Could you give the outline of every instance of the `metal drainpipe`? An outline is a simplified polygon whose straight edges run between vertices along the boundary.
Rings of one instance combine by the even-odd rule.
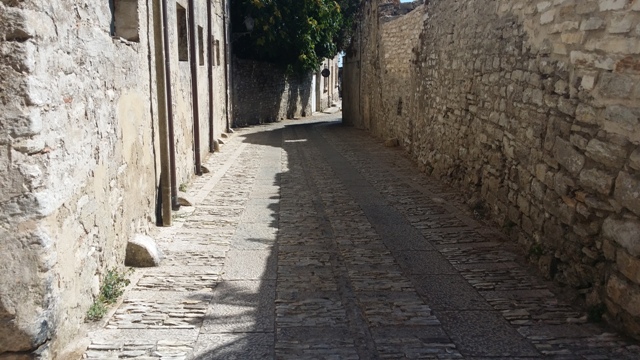
[[[229,27],[228,14],[230,13],[229,0],[223,0],[224,6],[224,14],[223,18],[224,26],[223,25],[224,35],[223,33],[225,44],[224,58],[225,74],[225,84],[226,88],[225,101],[226,123],[226,131],[228,134],[231,130],[232,109],[229,107],[233,106],[229,100],[230,95],[233,91],[232,77],[230,73],[230,69],[231,65],[229,62],[230,58],[231,44],[228,37],[229,36],[228,25]]]
[[[208,50],[208,71],[209,83],[208,82],[209,93],[209,152],[215,152],[214,133],[214,97],[213,90],[214,92],[213,71],[213,51],[214,53],[213,44],[212,19],[212,0],[207,0],[207,28],[208,36],[207,34],[208,44],[207,48]]]
[[[175,148],[174,117],[173,112],[172,89],[171,75],[170,56],[169,36],[167,14],[167,0],[162,0],[162,17],[164,52],[164,60],[166,88],[168,136],[171,183],[171,201],[172,209],[177,210],[179,207],[177,200],[178,193],[176,169]]]
[[[155,68],[157,80],[156,88],[158,103],[158,122],[160,151],[160,166],[161,168],[160,179],[162,210],[162,226],[172,226],[172,221],[171,170],[170,172],[168,137],[167,108],[166,75],[163,62],[164,56],[162,34],[163,23],[162,22],[162,9],[158,1],[153,1],[153,14],[155,62]]]
[[[197,74],[197,60],[196,43],[197,31],[195,19],[195,7],[194,0],[189,0],[188,4],[189,8],[188,12],[190,33],[189,40],[189,50],[191,74],[192,93],[193,123],[194,150],[195,156],[195,175],[202,175],[201,165],[200,142],[200,129],[199,106]]]

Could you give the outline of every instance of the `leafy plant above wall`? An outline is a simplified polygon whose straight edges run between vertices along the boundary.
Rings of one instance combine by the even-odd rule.
[[[291,71],[301,73],[316,70],[324,58],[331,58],[348,45],[352,26],[361,0],[231,0],[232,37],[234,53],[241,58],[272,62],[282,65]]]

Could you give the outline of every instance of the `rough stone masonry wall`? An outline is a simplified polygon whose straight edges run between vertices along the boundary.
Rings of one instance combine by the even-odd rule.
[[[311,93],[312,77],[310,73],[303,76],[293,75],[288,76],[281,68],[273,64],[239,59],[234,59],[233,68],[233,97],[234,101],[233,122],[233,127],[252,125],[311,115]]]
[[[375,135],[385,138],[409,139],[412,125],[406,118],[407,111],[411,108],[414,98],[414,91],[408,84],[412,82],[411,64],[415,55],[413,51],[418,43],[419,38],[426,15],[426,8],[423,4],[404,16],[386,16],[380,18],[380,55],[382,68],[381,72],[379,98],[379,111],[383,112],[377,116],[384,118],[384,121],[374,121],[371,130]]]
[[[389,24],[379,26],[377,17],[365,18],[361,32],[375,34],[378,28],[383,34],[357,51],[363,58],[359,100],[360,115],[347,120],[353,125],[378,130],[381,136],[400,136],[400,142],[429,174],[442,178],[481,197],[501,224],[530,249],[531,256],[545,273],[556,280],[581,290],[590,306],[606,303],[608,320],[640,338],[640,4],[640,0],[474,0],[435,0],[427,4],[428,19],[420,26],[422,32],[411,63],[407,64],[411,82],[394,86],[386,74],[407,70],[394,68],[393,52],[376,50],[396,27]],[[374,89],[382,88],[387,93],[414,93],[413,99],[400,119],[393,107],[384,103]],[[365,62],[364,55],[368,53],[375,57]],[[359,115],[352,109],[345,109],[346,113]]]
[[[110,37],[111,13],[108,1],[94,2],[23,0],[1,0],[0,6],[0,204],[0,356],[35,351],[44,358],[56,358],[65,344],[69,343],[84,321],[86,312],[98,292],[100,280],[107,269],[123,266],[126,242],[135,232],[146,233],[155,221],[156,191],[159,173],[156,89],[151,1],[121,1],[135,9],[127,12],[128,31],[138,31],[139,36],[131,41]],[[169,18],[175,108],[179,182],[185,182],[193,173],[193,143],[190,74],[178,65],[175,3],[170,1]],[[207,67],[199,67],[203,153],[207,148]],[[205,1],[198,1],[199,14],[205,13]],[[220,2],[216,2],[216,14],[219,19],[222,12]],[[222,21],[217,21],[216,33],[221,37]],[[219,96],[216,100],[221,109],[225,97]],[[199,16],[198,23],[205,26],[206,22]],[[218,112],[218,124],[224,120]],[[218,72],[218,82],[225,74]],[[116,24],[121,24],[122,18],[116,18]]]
[[[155,184],[154,128],[150,117],[148,51],[148,38],[141,35],[139,42],[129,43],[111,38],[109,34],[111,14],[107,3],[77,3],[73,1],[3,1],[0,5],[2,41],[1,95],[2,193],[0,211],[0,315],[0,353],[28,351],[40,347],[44,355],[55,356],[58,344],[66,344],[84,320],[85,313],[98,291],[99,279],[106,269],[123,263],[125,243],[134,230],[143,232],[154,218]],[[140,29],[147,29],[147,18],[139,16]]]

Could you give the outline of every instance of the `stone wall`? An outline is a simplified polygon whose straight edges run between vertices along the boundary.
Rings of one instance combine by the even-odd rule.
[[[299,117],[311,116],[313,111],[321,111],[329,107],[339,100],[338,84],[337,79],[338,70],[337,57],[333,59],[325,59],[316,74],[309,73],[304,75],[293,74],[289,75],[280,67],[274,64],[234,58],[232,67],[233,77],[233,127],[239,127],[272,122]],[[319,72],[327,67],[331,72],[330,78],[323,78]]]
[[[43,358],[56,358],[83,325],[86,312],[98,293],[100,281],[107,269],[122,267],[127,240],[135,233],[150,233],[156,220],[156,192],[160,174],[154,42],[151,1],[122,1],[130,9],[137,9],[137,15],[116,19],[114,30],[109,2],[42,1],[38,0],[12,1],[0,1],[0,188],[0,339],[0,357],[17,353],[27,354],[34,351]],[[190,74],[177,59],[175,2],[169,2],[171,54],[176,129],[177,169],[180,184],[193,175],[193,133]],[[198,75],[201,118],[202,154],[207,153],[208,101],[206,66],[200,66]],[[224,96],[216,95],[216,133],[224,132]],[[206,13],[206,1],[197,1],[198,14]],[[223,11],[220,1],[216,1],[217,19]],[[206,19],[199,17],[197,21],[206,28]],[[216,79],[225,78],[219,71]],[[127,31],[118,33],[120,25]]]
[[[311,116],[311,96],[312,74],[301,76],[295,75],[287,76],[283,69],[273,64],[235,58],[232,65],[233,77],[233,97],[234,101],[233,126],[238,127],[278,121],[303,116]]]
[[[355,67],[345,66],[345,79],[351,79],[345,99],[345,122],[366,129],[383,138],[396,137],[426,172],[467,190],[477,208],[486,207],[499,224],[530,251],[530,256],[547,276],[579,290],[590,307],[606,304],[608,321],[640,338],[640,125],[640,0],[507,0],[495,1],[437,0],[389,22],[375,14],[375,4],[363,9],[363,21],[355,38],[368,40],[355,42],[346,64],[362,59],[357,78],[346,72]],[[415,39],[415,28],[421,31],[407,62],[408,46],[397,38]],[[403,101],[401,115],[397,105],[401,96]]]

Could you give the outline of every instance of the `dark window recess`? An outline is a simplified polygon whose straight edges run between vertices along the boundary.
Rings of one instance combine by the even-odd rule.
[[[210,51],[211,51],[209,55],[211,59],[211,64],[212,66],[216,66],[216,58],[215,54],[216,50],[216,41],[212,36],[210,39],[211,44]]]
[[[109,6],[112,17],[110,27],[110,35],[113,37],[119,37],[134,42],[139,42],[139,32],[138,9],[138,0],[109,0]]]
[[[402,98],[399,98],[398,102],[397,111],[397,115],[401,116],[403,111],[403,102]]]
[[[215,46],[216,58],[216,62],[218,66],[221,64],[220,47],[220,42],[219,40],[215,40]]]
[[[188,37],[187,14],[186,9],[180,5],[176,3],[177,9],[177,21],[178,51],[178,55],[179,61],[189,61],[188,46]]]
[[[198,26],[198,36],[199,56],[199,65],[202,66],[205,64],[204,41],[203,43],[203,28],[202,26]]]

